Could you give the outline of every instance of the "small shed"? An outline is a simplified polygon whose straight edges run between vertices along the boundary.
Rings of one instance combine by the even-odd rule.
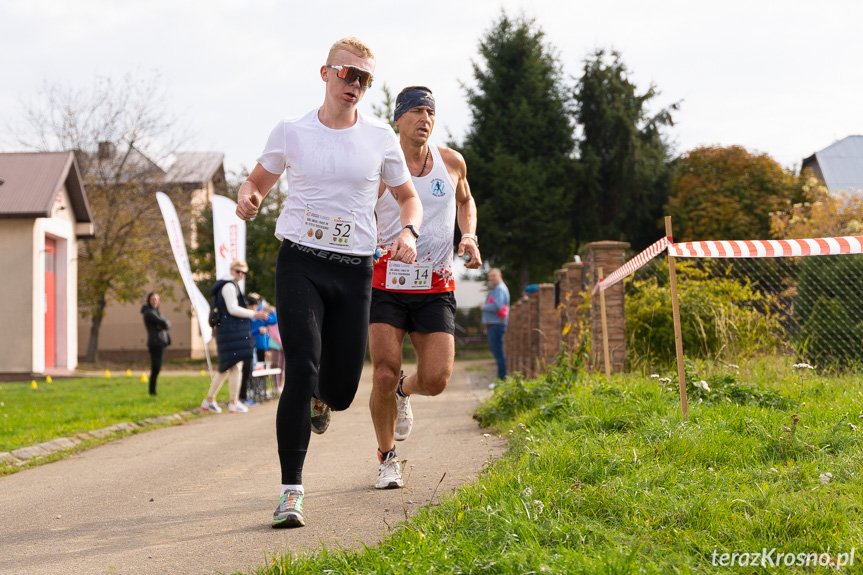
[[[20,380],[39,375],[71,373],[77,365],[78,352],[77,273],[78,239],[94,237],[94,224],[80,172],[73,152],[0,153],[0,266],[4,271],[4,297],[0,299],[0,315],[4,323],[0,336],[0,380]]]

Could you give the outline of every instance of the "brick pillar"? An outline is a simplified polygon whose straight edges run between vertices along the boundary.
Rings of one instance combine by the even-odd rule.
[[[519,309],[518,302],[513,302],[510,307],[507,330],[504,336],[504,352],[507,362],[507,369],[511,372],[517,371],[516,365],[517,363],[517,332],[515,328],[518,321]]]
[[[518,371],[525,375],[528,375],[528,368],[529,363],[526,358],[527,354],[526,348],[528,344],[528,337],[529,311],[527,301],[520,299],[518,303],[520,311],[518,323],[515,327],[518,335],[516,339],[517,345]]]
[[[555,284],[539,284],[538,297],[538,329],[540,340],[539,354],[537,358],[543,367],[552,364],[560,348],[560,341],[559,319],[555,303]]]
[[[580,262],[569,262],[556,272],[559,282],[559,300],[558,304],[559,324],[559,332],[566,351],[570,353],[574,351],[580,339],[579,325],[582,320],[581,313],[584,263]]]
[[[524,375],[529,376],[530,369],[529,354],[530,312],[529,302],[526,298],[521,301],[521,312],[520,322],[517,328],[519,331],[519,364],[520,370]]]
[[[511,361],[512,335],[512,331],[509,326],[512,326],[515,315],[515,306],[510,307],[508,322],[508,328],[504,335],[503,346],[504,354],[507,360],[508,366],[508,370],[512,371]]]
[[[611,373],[621,372],[625,370],[626,346],[624,292],[623,282],[619,282],[605,291],[606,315],[608,330],[608,339]],[[603,275],[607,276],[625,263],[625,251],[631,246],[627,242],[600,241],[587,244],[587,273],[590,289],[596,283],[599,268],[603,268]],[[600,305],[600,296],[598,292],[591,300],[591,310],[590,327],[592,336],[591,353],[591,366],[598,371],[603,371],[603,340]]]
[[[521,371],[520,364],[520,334],[518,326],[521,324],[522,306],[520,301],[511,303],[507,329],[504,338],[504,348],[507,361],[507,368],[509,372],[514,372]]]
[[[530,296],[534,294],[529,294],[524,299],[524,325],[521,326],[523,340],[521,349],[522,365],[524,369],[524,374],[529,377],[533,377],[535,372],[533,364],[533,351],[537,345],[534,342],[534,324],[536,321],[536,303]]]
[[[528,307],[530,311],[529,326],[529,351],[528,356],[529,366],[529,370],[531,377],[537,376],[539,372],[537,361],[540,355],[541,343],[539,329],[539,296],[538,292],[528,294]]]

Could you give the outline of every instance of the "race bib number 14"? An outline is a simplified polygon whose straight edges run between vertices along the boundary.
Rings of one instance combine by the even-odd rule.
[[[432,265],[419,263],[407,264],[390,260],[387,264],[386,288],[396,290],[429,290],[432,286]]]

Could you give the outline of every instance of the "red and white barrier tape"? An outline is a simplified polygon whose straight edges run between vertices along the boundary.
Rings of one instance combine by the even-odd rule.
[[[628,261],[594,286],[591,294],[606,290],[643,266],[666,249],[671,257],[755,258],[762,257],[786,257],[858,254],[863,253],[863,236],[845,236],[839,237],[805,239],[771,240],[707,241],[678,243],[670,243],[667,237],[661,239]]]
[[[811,239],[720,241],[705,241],[668,244],[668,255],[674,257],[701,257],[736,258],[815,256],[823,255],[858,254],[863,253],[863,236],[849,236]]]
[[[594,294],[599,290],[604,291],[624,278],[633,273],[661,253],[668,247],[668,238],[665,236],[625,263],[595,285],[591,293]]]

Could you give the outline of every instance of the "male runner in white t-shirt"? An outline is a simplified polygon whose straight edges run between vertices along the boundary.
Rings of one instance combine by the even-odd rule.
[[[466,165],[462,155],[452,149],[428,143],[435,121],[435,101],[429,88],[413,86],[404,89],[397,97],[394,118],[399,131],[399,140],[424,211],[423,230],[417,240],[417,262],[408,265],[385,253],[375,262],[370,323],[370,349],[374,372],[370,408],[378,443],[379,475],[375,487],[381,489],[402,487],[401,467],[396,455],[395,440],[405,440],[412,429],[413,416],[409,401],[411,394],[436,396],[446,388],[452,372],[454,357],[454,333],[456,304],[454,296],[453,257],[454,226],[457,219],[461,233],[458,256],[470,255],[466,267],[474,269],[481,266],[476,230],[476,208],[466,177]],[[399,191],[382,184],[376,208],[379,250],[384,251],[401,232],[398,210]],[[409,334],[417,356],[417,372],[401,376],[402,344],[405,333]]]
[[[373,256],[376,245],[374,214],[379,182],[383,181],[399,195],[399,221],[402,228],[391,245],[394,260],[413,263],[416,255],[415,237],[422,220],[422,206],[417,196],[395,134],[387,124],[360,114],[356,108],[372,82],[375,60],[371,50],[357,38],[346,38],[335,43],[319,73],[326,86],[324,105],[300,117],[281,121],[274,128],[254,170],[239,191],[237,215],[243,219],[255,218],[264,197],[285,171],[290,195],[276,225],[275,235],[282,240],[276,267],[276,303],[285,359],[284,387],[277,410],[276,427],[282,479],[281,499],[273,517],[273,527],[304,526],[302,471],[312,429],[321,434],[329,423],[329,407],[336,411],[347,409],[355,396],[365,357]]]

